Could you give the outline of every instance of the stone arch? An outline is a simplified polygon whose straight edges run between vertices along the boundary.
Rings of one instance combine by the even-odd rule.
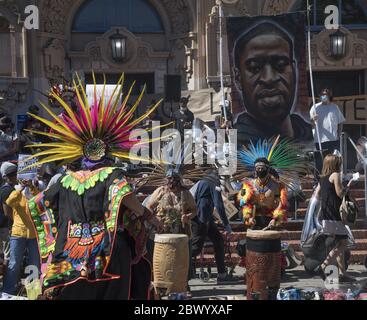
[[[171,28],[170,19],[164,7],[160,1],[158,0],[146,0],[150,2],[152,6],[156,9],[161,19],[165,33],[168,36],[172,35],[171,34]],[[65,22],[65,26],[64,33],[67,38],[71,33],[73,22],[76,14],[82,5],[86,0],[77,0],[75,1],[74,1],[69,10],[68,15]],[[67,43],[67,51],[69,48],[69,43]]]

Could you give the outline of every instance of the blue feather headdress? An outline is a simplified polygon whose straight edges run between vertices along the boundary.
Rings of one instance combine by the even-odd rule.
[[[279,174],[279,180],[289,188],[293,190],[297,190],[299,185],[311,171],[313,167],[312,163],[305,157],[304,148],[301,144],[295,143],[288,139],[281,139],[280,136],[267,140],[259,140],[255,145],[252,141],[249,146],[243,148],[239,153],[239,159],[242,164],[245,165],[248,171],[255,171],[255,161],[260,158],[265,158],[269,161],[270,165]]]

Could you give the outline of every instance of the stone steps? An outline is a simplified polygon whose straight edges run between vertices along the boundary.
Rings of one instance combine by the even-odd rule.
[[[306,199],[306,201],[298,202],[297,207],[298,205],[298,209],[300,209],[307,208],[309,204],[310,200],[311,199]],[[360,209],[364,207],[365,205],[365,198],[363,197],[359,197],[361,198],[355,198],[355,200],[360,208]]]
[[[364,189],[352,189],[351,188],[350,193],[353,198],[364,198],[365,194],[365,193]],[[303,193],[304,193],[306,199],[310,199],[311,198],[313,194],[313,190],[311,189],[303,189]]]
[[[298,219],[304,219],[304,218],[306,214],[307,208],[296,209],[296,215]],[[364,207],[363,205],[363,207],[359,207],[358,218],[361,219],[365,219],[367,218],[366,211]],[[293,218],[295,217],[295,213],[293,212],[288,212],[287,216],[289,217],[287,218]]]
[[[355,242],[355,246],[352,251],[367,251],[367,239],[356,239]],[[299,240],[287,240],[289,241],[285,241],[294,248],[297,252],[301,252],[302,251],[301,247],[300,242]],[[213,254],[214,252],[214,248],[209,242],[205,244],[204,254]],[[230,242],[229,247],[229,248],[232,254],[236,253],[236,251],[237,241],[233,242]],[[226,247],[226,252],[228,252],[228,243]]]
[[[367,250],[353,250],[351,253],[350,264],[357,264],[361,265],[364,264],[364,261],[367,255]],[[205,267],[209,266],[212,267],[216,267],[214,255],[210,254],[204,254],[203,259],[203,263],[201,264]],[[231,254],[232,264],[233,262],[236,266],[240,263],[241,259],[236,253],[232,253],[234,254]],[[200,267],[200,257],[199,255],[197,259],[196,266],[197,268]],[[225,259],[226,263],[227,264],[228,264],[229,258],[228,254],[226,253]],[[303,254],[300,250],[296,253],[301,256],[303,256]]]

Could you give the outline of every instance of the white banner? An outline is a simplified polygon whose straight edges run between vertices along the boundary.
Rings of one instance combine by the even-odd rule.
[[[116,87],[116,85],[106,85],[104,94],[105,98],[105,106],[107,105]],[[89,104],[92,105],[94,102],[94,85],[88,84],[86,86],[86,92],[88,99]],[[104,85],[96,85],[97,97],[98,102],[100,101],[102,94]],[[115,96],[117,95],[119,88],[120,90],[120,85],[116,91]],[[114,99],[113,102],[115,101]]]

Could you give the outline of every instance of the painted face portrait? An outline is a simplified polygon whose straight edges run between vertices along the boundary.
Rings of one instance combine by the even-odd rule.
[[[270,139],[278,134],[282,137],[308,142],[313,141],[312,127],[309,121],[308,97],[306,61],[305,15],[301,13],[292,13],[277,16],[245,17],[227,17],[227,26],[229,59],[231,71],[232,87],[231,98],[232,96],[233,128],[237,130],[237,136],[238,144],[247,145],[251,142],[255,143],[260,139]]]
[[[239,87],[242,92],[243,100],[248,113],[260,121],[266,122],[283,121],[290,113],[295,99],[296,83],[296,64],[293,58],[293,50],[292,43],[286,36],[276,29],[271,30],[272,26],[267,26],[265,32],[258,29],[259,34],[256,33],[256,29],[252,32],[250,37],[244,37],[244,39],[237,49],[236,79]]]

